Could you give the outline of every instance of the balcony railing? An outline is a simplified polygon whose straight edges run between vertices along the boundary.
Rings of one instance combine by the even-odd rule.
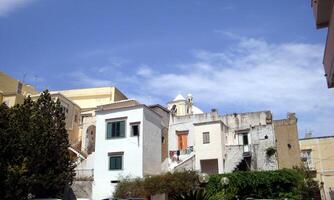
[[[193,152],[194,151],[193,146],[190,146],[185,149],[183,150],[173,150],[169,151],[169,156],[172,157],[177,156],[177,155],[179,151],[179,155],[187,155]]]
[[[93,180],[94,178],[94,169],[76,169],[75,172],[76,173],[75,178],[77,180]]]

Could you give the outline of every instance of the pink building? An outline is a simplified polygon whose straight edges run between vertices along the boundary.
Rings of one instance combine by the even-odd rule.
[[[327,81],[328,87],[333,89],[334,85],[334,5],[334,0],[311,0],[311,4],[312,6],[317,28],[319,29],[322,28],[328,28],[327,38],[326,43],[323,61],[323,63],[325,70],[325,74]]]

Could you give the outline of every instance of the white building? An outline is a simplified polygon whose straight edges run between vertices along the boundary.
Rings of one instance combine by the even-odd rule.
[[[169,170],[182,170],[186,169],[195,170],[211,174],[220,173],[231,172],[235,170],[274,170],[278,168],[277,161],[274,155],[270,157],[266,156],[266,150],[271,147],[275,148],[275,132],[272,124],[271,113],[268,111],[221,115],[214,109],[208,113],[204,113],[196,107],[194,108],[191,95],[186,99],[179,94],[173,101],[169,102],[168,107],[171,111],[168,136],[169,162]]]
[[[105,198],[112,197],[116,185],[122,177],[130,176],[133,177],[143,177],[147,175],[155,175],[161,173],[161,154],[162,130],[167,126],[163,123],[162,116],[150,108],[133,100],[127,100],[99,107],[96,113],[96,140],[95,149],[94,172],[93,195],[93,199],[99,200]]]

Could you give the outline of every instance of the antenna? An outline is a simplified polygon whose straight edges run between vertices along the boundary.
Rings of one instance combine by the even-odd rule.
[[[23,75],[22,84],[24,84],[27,73],[24,73]]]

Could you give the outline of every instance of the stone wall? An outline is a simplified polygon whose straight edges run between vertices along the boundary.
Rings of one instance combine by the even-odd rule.
[[[73,181],[72,185],[71,187],[77,199],[78,198],[84,198],[91,199],[92,197],[92,185],[93,181]]]
[[[301,162],[300,161],[300,148],[298,139],[297,120],[294,113],[289,113],[287,119],[277,120],[273,120],[276,139],[277,152],[278,160],[278,164],[280,169],[285,168],[291,168],[294,166],[299,166]]]

